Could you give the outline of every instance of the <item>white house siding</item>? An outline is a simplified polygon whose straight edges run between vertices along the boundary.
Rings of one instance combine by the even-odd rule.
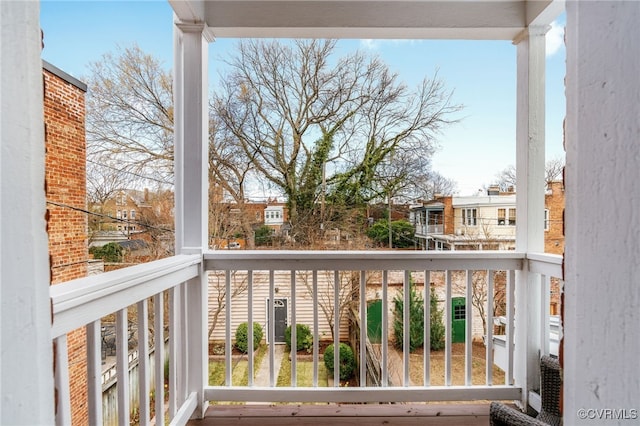
[[[298,272],[296,276],[296,323],[308,325],[313,333],[313,313],[314,305],[310,290],[312,281],[312,272]],[[252,307],[253,321],[262,325],[266,340],[267,327],[267,306],[266,302],[269,297],[269,271],[254,271],[253,276],[253,303]],[[292,324],[291,272],[287,271],[275,271],[274,276],[274,298],[287,298],[288,315],[287,324]],[[235,338],[235,330],[239,324],[248,320],[248,293],[246,289],[232,299],[231,323],[232,339]],[[333,272],[320,272],[318,274],[318,289],[320,304],[333,307]],[[224,289],[225,278],[224,273],[209,272],[209,311],[215,310],[218,305],[217,298],[219,284]],[[320,340],[331,340],[331,329],[320,306],[318,306],[318,323]],[[210,340],[220,341],[225,339],[225,333],[226,319],[223,311],[219,318]],[[346,315],[340,322],[340,339],[347,340],[349,331]],[[235,274],[232,281],[238,287],[247,281],[247,273],[243,271]],[[210,314],[209,319],[209,328],[211,327],[212,319]]]
[[[296,276],[296,323],[307,324],[313,332],[313,299],[309,290],[312,280],[311,272],[298,272]],[[266,327],[267,323],[266,301],[269,296],[269,272],[256,270],[253,274],[253,321],[262,325],[266,336],[267,331]],[[291,273],[287,271],[276,271],[274,275],[274,298],[287,298],[288,314],[287,325],[292,323]],[[232,340],[235,336],[235,331],[239,324],[248,320],[248,294],[246,289],[232,299],[231,324]],[[391,339],[393,335],[393,300],[402,287],[403,272],[393,271],[389,273],[387,298],[389,313],[388,330]],[[333,307],[333,272],[322,272],[317,273],[320,304]],[[224,293],[225,277],[224,273],[209,272],[209,312],[215,310],[218,305],[219,287]],[[367,300],[376,300],[382,296],[381,274],[367,274]],[[440,308],[444,310],[445,292],[445,273],[440,271],[431,273],[430,282],[434,283],[439,302]],[[464,272],[455,272],[452,276],[452,297],[464,297],[466,292]],[[332,331],[320,306],[318,306],[319,340],[330,340]],[[223,308],[210,340],[221,341],[225,340],[226,318]],[[472,313],[472,333],[475,339],[481,339],[484,333],[479,313],[474,306]],[[247,272],[239,272],[232,277],[232,284],[236,286],[246,285]],[[423,291],[424,272],[412,272],[413,281],[418,285],[418,291]],[[340,340],[348,338],[348,325],[346,316],[341,319]],[[212,325],[213,317],[209,315],[209,329]],[[343,273],[343,284],[349,278]]]
[[[506,215],[508,221],[508,209],[516,209],[516,195],[508,195],[506,196],[464,197],[454,197],[452,202],[454,210],[454,232],[459,235],[464,235],[475,238],[508,238],[515,239],[515,225],[498,225],[498,209],[502,208],[507,210]],[[462,220],[462,209],[477,209],[477,222],[476,226],[463,225]]]

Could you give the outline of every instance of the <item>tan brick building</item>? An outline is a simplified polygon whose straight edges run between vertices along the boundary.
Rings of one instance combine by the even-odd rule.
[[[554,181],[549,183],[545,197],[545,252],[554,254],[563,255],[564,251],[564,223],[563,219],[565,203],[564,184],[562,181]]]
[[[548,183],[547,190],[545,196],[545,252],[560,255],[564,254],[565,239],[564,234],[564,216],[565,200],[564,181],[553,181]],[[550,284],[550,313],[557,316],[560,312],[561,298],[561,288],[560,283],[557,279],[553,278]]]
[[[88,86],[43,60],[45,147],[45,180],[47,207],[47,222],[51,275],[51,285],[86,276],[88,255],[87,244],[86,185],[85,165],[86,161],[85,117],[85,94]],[[88,424],[86,389],[87,389],[86,337],[84,328],[68,334],[70,387],[73,425],[83,425]]]

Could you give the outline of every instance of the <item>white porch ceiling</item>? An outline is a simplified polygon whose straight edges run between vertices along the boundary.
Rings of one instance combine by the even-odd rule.
[[[563,0],[332,0],[168,0],[181,22],[205,22],[216,37],[344,38],[444,39],[480,39],[513,40],[529,25],[548,25],[564,8]]]

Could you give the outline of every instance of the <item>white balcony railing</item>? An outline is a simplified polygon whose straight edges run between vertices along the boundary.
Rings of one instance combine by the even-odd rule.
[[[424,236],[432,235],[436,234],[440,235],[444,233],[444,225],[440,224],[434,225],[416,224],[416,228],[415,232],[417,235]]]
[[[529,255],[513,252],[433,252],[387,251],[350,252],[308,251],[238,251],[211,251],[202,255],[184,255],[56,285],[51,287],[54,317],[52,329],[57,351],[58,424],[67,424],[71,413],[66,333],[86,326],[89,379],[89,423],[101,425],[100,319],[109,313],[116,316],[116,346],[118,389],[118,424],[129,424],[129,390],[123,377],[128,372],[127,318],[128,306],[135,305],[138,324],[137,349],[141,360],[148,360],[149,336],[147,330],[169,330],[168,353],[156,349],[153,373],[144,364],[139,368],[140,424],[148,424],[151,418],[149,394],[164,395],[164,360],[169,359],[168,408],[163,398],[155,398],[154,412],[173,424],[184,424],[197,407],[203,408],[206,401],[304,402],[392,402],[521,399],[525,386],[515,383],[514,361],[523,354],[514,353],[516,271],[528,271],[539,276],[545,308],[538,314],[541,322],[540,352],[548,352],[549,321],[548,308],[548,278],[561,276],[561,256]],[[271,367],[268,387],[254,384],[252,330],[249,326],[248,386],[233,384],[231,354],[234,322],[264,322],[264,296],[270,300],[286,295],[289,301],[292,342],[296,341],[296,323],[302,323],[306,309],[313,334],[313,385],[298,385],[296,374],[297,355],[292,356],[291,380],[289,386],[276,386],[277,372]],[[437,274],[443,277],[441,305],[444,310],[445,338],[443,384],[436,384],[430,374],[431,356],[422,356],[422,377],[417,380],[410,370],[417,363],[408,350],[401,350],[401,365],[396,366],[400,379],[392,381],[390,357],[392,297],[397,281],[404,294],[404,307],[409,305],[409,285],[430,283]],[[485,281],[488,306],[493,306],[497,286],[503,287],[506,342],[510,342],[501,382],[494,383],[493,327],[486,327],[483,383],[473,382],[472,332],[479,321],[472,308],[465,311],[464,376],[461,384],[453,381],[452,297],[460,293],[468,302],[474,298],[474,280],[480,276]],[[225,384],[187,392],[186,376],[208,376],[208,362],[194,363],[189,342],[196,338],[206,347],[207,334],[200,323],[195,337],[186,319],[194,304],[186,301],[187,287],[206,280],[185,282],[202,274],[222,278],[223,313],[217,333],[222,333],[225,347]],[[320,312],[323,305],[332,311],[334,344],[343,338],[351,323],[343,315],[344,285],[349,285],[350,305],[358,316],[355,345],[359,368],[355,376],[362,378],[357,386],[341,387],[336,368],[333,387],[320,386],[318,382],[320,330],[327,327],[327,318]],[[367,380],[367,306],[366,299],[374,286],[382,303],[381,381]],[[240,279],[245,287],[245,298],[232,297]],[[423,293],[425,320],[429,320],[430,307],[428,293]],[[274,345],[268,345],[269,366],[274,366]],[[486,324],[493,324],[493,309],[486,309]],[[403,330],[409,330],[409,311],[405,310]],[[268,341],[274,342],[274,327],[267,327]],[[211,283],[208,291],[210,310],[221,306],[213,306]],[[429,340],[426,332],[423,353],[429,355]],[[409,333],[402,334],[403,348],[408,348]],[[155,375],[155,389],[149,389],[149,374]],[[274,319],[274,304],[269,304],[267,316]],[[168,306],[163,299],[165,292],[170,296]],[[148,308],[148,300],[153,300],[152,314]],[[333,364],[339,364],[336,350]]]

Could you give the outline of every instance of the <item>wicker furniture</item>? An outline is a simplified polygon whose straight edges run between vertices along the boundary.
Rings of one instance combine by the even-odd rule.
[[[493,426],[545,425],[558,426],[562,425],[562,417],[560,411],[560,400],[562,376],[559,362],[556,357],[546,356],[541,357],[541,410],[537,417],[532,417],[504,404],[497,402],[492,402],[490,406],[490,424]]]

